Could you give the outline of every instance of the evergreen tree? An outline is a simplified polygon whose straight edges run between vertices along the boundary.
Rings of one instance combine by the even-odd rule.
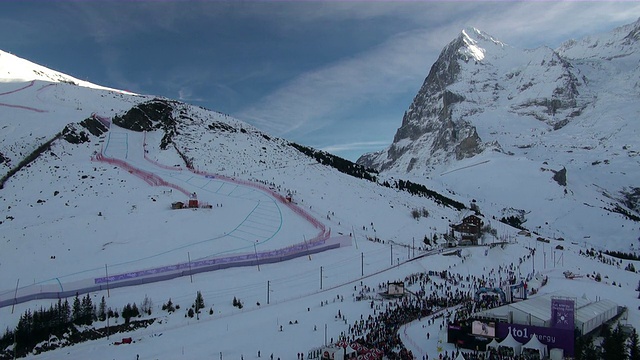
[[[98,320],[101,321],[105,321],[107,316],[106,311],[107,308],[106,303],[104,296],[102,296],[101,301],[98,308]]]
[[[14,332],[12,331],[7,327],[4,334],[0,339],[0,349],[5,349],[10,346],[14,344]]]
[[[33,312],[31,333],[31,338],[34,339],[38,339],[42,337],[44,324],[43,315],[44,311],[42,307],[40,307],[40,309]]]
[[[93,323],[94,315],[94,308],[89,294],[87,294],[82,300],[81,320],[81,324],[87,325],[91,325]]]
[[[15,333],[16,346],[20,349],[25,350],[32,346],[33,339],[32,334],[33,316],[30,309],[27,309],[24,314],[20,318]]]
[[[61,299],[58,299],[58,301],[55,306],[54,308],[53,319],[52,321],[55,328],[59,328],[61,325],[66,323],[66,321],[62,321],[62,311],[63,304]]]
[[[145,294],[145,296],[141,305],[140,310],[144,313],[148,313],[146,314],[151,315],[151,311],[153,306],[153,303],[151,299]]]
[[[587,343],[583,353],[584,355],[582,359],[585,360],[600,360],[600,354],[593,343],[592,339],[589,339],[589,342]]]
[[[431,244],[431,242],[428,236],[426,235],[425,234],[423,241],[423,242],[426,246],[430,246]]]
[[[624,334],[623,334],[619,324],[618,324],[614,330],[609,327],[605,327],[603,330],[603,338],[602,347],[603,351],[602,356],[604,360],[624,360],[628,358],[628,355],[626,351],[627,347],[625,345],[626,340]]]
[[[630,337],[628,345],[629,349],[629,360],[640,360],[640,339],[635,329],[634,328],[633,332]]]
[[[171,300],[171,298],[169,298],[168,302],[164,304],[163,303],[162,310],[167,310],[165,311],[171,312],[175,311],[175,308]]]
[[[61,308],[60,315],[60,319],[63,324],[67,324],[71,322],[72,316],[71,308],[69,303],[67,299],[65,299],[64,303]]]
[[[204,300],[202,295],[200,291],[197,291],[197,295],[194,304],[194,309],[196,313],[199,313],[200,309],[203,309],[205,306]]]
[[[575,345],[575,360],[600,360],[600,357],[593,343],[593,338],[589,337],[580,336],[576,336]]]
[[[128,324],[132,315],[132,307],[130,303],[127,304],[127,305],[123,307],[121,314],[125,321],[125,324]]]
[[[82,308],[78,293],[77,292],[73,302],[71,318],[73,323],[77,325],[81,325],[82,317]]]

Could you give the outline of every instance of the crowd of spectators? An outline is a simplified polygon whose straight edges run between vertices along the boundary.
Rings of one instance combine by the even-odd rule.
[[[377,289],[362,284],[359,291],[354,287],[354,300],[369,300],[373,314],[353,321],[349,324],[347,333],[342,333],[340,338],[347,341],[356,342],[368,347],[380,349],[389,360],[417,359],[421,357],[426,360],[429,355],[416,356],[404,346],[399,335],[399,330],[402,325],[425,318],[429,327],[439,322],[439,331],[443,330],[449,321],[466,321],[475,311],[487,309],[502,305],[503,299],[495,293],[486,293],[474,300],[477,291],[483,287],[504,287],[515,283],[522,263],[530,254],[509,265],[501,265],[496,268],[484,269],[484,274],[462,274],[447,270],[438,272],[434,271],[415,273],[397,281],[404,283],[414,296],[406,296],[388,301],[380,302],[376,292],[384,292],[389,284],[384,283],[378,284]],[[510,355],[494,353],[475,352],[462,355],[468,360],[513,360],[534,359],[529,355]],[[460,350],[441,353],[431,359],[456,359]],[[427,331],[426,336],[431,336]]]

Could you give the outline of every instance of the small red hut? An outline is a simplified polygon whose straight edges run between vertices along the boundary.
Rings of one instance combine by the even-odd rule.
[[[190,196],[188,203],[188,207],[191,208],[198,208],[199,206],[198,202],[197,195],[194,191]]]

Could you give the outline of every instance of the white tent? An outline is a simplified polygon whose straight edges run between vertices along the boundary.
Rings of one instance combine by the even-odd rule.
[[[486,349],[487,351],[491,348],[497,350],[499,345],[499,343],[494,337],[491,342],[486,345]]]
[[[346,359],[356,358],[357,354],[356,350],[354,349],[349,345],[346,348]]]
[[[459,353],[455,360],[466,360],[466,359],[463,354],[463,352],[459,352]]]
[[[526,344],[522,345],[522,349],[528,349],[537,350],[539,353],[541,358],[543,358],[547,356],[547,345],[542,344],[538,338],[534,333],[531,338]]]
[[[514,353],[514,355],[518,355],[522,352],[521,351],[522,344],[516,340],[515,339],[510,332],[509,332],[508,336],[498,344],[498,348],[505,347],[507,347],[513,349]]]

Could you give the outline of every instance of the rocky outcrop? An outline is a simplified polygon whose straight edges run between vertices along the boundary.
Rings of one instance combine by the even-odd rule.
[[[158,128],[175,125],[175,120],[173,117],[173,107],[169,101],[160,99],[155,99],[150,101],[134,106],[123,115],[113,117],[113,123],[121,127],[134,131],[151,131]]]
[[[422,86],[406,112],[389,148],[379,152],[363,155],[356,163],[382,171],[389,170],[425,175],[437,164],[446,164],[475,156],[488,149],[501,152],[503,148],[496,138],[481,139],[480,134],[487,134],[487,130],[479,133],[475,126],[483,126],[480,114],[492,111],[498,113],[507,121],[516,121],[520,118],[533,119],[543,122],[556,131],[566,126],[590,104],[595,95],[581,94],[580,90],[585,87],[585,80],[571,62],[552,49],[545,47],[532,50],[519,50],[506,45],[480,30],[468,28],[444,48],[430,70]]]
[[[105,124],[100,121],[95,117],[92,116],[80,122],[80,125],[86,129],[93,135],[97,137],[100,136],[105,133],[109,130],[105,125]]]
[[[557,171],[553,171],[554,173],[553,180],[557,182],[559,185],[563,186],[567,186],[567,172],[566,168],[563,167],[561,170]]]
[[[164,135],[160,145],[160,149],[166,149],[168,145],[172,143],[172,139],[177,133],[177,122],[173,115],[175,102],[161,99],[156,99],[137,105],[132,108],[123,115],[113,117],[113,123],[121,127],[134,131],[151,131],[155,129],[163,129]]]
[[[466,99],[464,95],[449,87],[459,81],[462,64],[478,61],[480,55],[475,47],[476,41],[470,38],[467,33],[470,32],[486,41],[495,41],[489,36],[475,29],[467,29],[443,49],[437,60],[432,66],[421,88],[403,117],[402,124],[394,136],[393,144],[385,151],[364,155],[356,162],[364,166],[385,170],[394,166],[399,159],[408,153],[411,157],[407,170],[412,170],[416,164],[428,164],[433,155],[449,156],[456,159],[460,159],[478,154],[483,150],[482,142],[474,126],[459,116],[454,115],[454,110],[457,104],[463,103]],[[414,156],[425,147],[427,148],[427,158]]]
[[[68,124],[61,133],[63,139],[72,144],[78,144],[85,143],[90,141],[88,135],[85,131],[77,129],[76,124]]]

